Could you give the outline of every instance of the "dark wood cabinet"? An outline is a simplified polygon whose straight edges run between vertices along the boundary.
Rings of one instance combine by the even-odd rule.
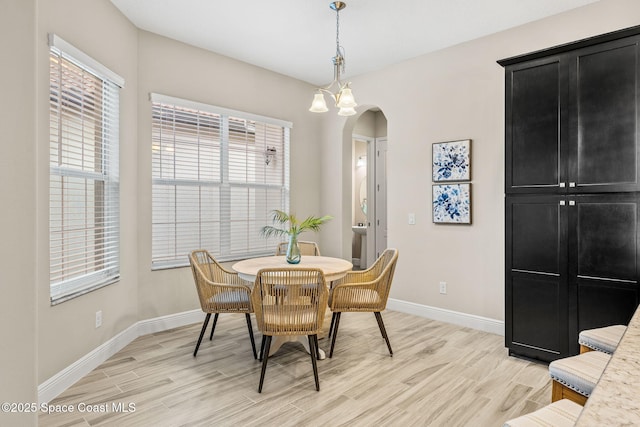
[[[505,192],[509,194],[608,192],[629,192],[640,191],[640,156],[638,152],[638,137],[640,81],[640,35],[616,40],[529,60],[521,58],[521,62],[501,61],[506,67],[506,115],[505,119],[506,159]]]
[[[498,62],[505,67],[505,180],[506,210],[505,343],[511,354],[548,361],[578,353],[578,334],[580,330],[609,325],[628,323],[639,302],[640,258],[640,157],[639,153],[640,95],[640,26]]]
[[[567,55],[569,64],[569,99],[568,122],[569,140],[567,189],[573,192],[617,192],[640,191],[638,143],[639,99],[640,68],[638,62],[640,55],[640,36],[636,36],[580,49]]]
[[[579,195],[568,199],[568,222],[569,226],[568,241],[570,307],[576,307],[577,311],[570,319],[570,340],[577,345],[571,349],[577,351],[578,331],[615,324],[627,324],[639,303],[640,296],[638,283],[640,279],[640,195],[636,193],[618,194]]]
[[[578,334],[580,330],[603,326],[628,323],[640,300],[638,281],[640,277],[640,199],[637,193],[621,194],[573,195],[519,195],[506,197],[506,279],[505,334],[506,344],[511,353],[547,361],[578,353]]]
[[[506,267],[507,273],[505,295],[505,337],[507,346],[512,353],[543,360],[553,360],[569,352],[567,337],[569,333],[569,302],[567,272],[567,211],[561,205],[561,196],[534,195],[536,196],[514,196],[506,199]]]
[[[566,173],[561,162],[566,156],[560,151],[566,151],[567,140],[566,124],[562,130],[561,112],[566,115],[567,106],[566,85],[567,85],[566,68],[557,56],[513,65],[506,70],[506,125],[505,134],[507,142],[506,147],[506,173],[505,180],[507,193],[523,193],[556,192]]]

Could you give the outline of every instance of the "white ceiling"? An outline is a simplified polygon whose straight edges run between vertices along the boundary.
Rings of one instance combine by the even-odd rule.
[[[331,60],[335,53],[335,12],[329,8],[330,0],[111,0],[113,4],[139,28],[215,52],[320,86],[329,83],[333,77],[333,66]],[[598,1],[591,0],[346,0],[347,7],[340,12],[340,44],[345,49],[346,67],[345,76],[349,77],[376,70],[407,59]]]

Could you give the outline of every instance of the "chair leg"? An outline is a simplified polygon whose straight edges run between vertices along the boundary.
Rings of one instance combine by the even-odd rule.
[[[320,355],[319,348],[318,339],[317,335],[314,335],[315,339],[314,337],[316,352],[317,361],[318,360],[320,360]]]
[[[261,393],[265,374],[268,360],[268,354],[270,349],[272,336],[266,336],[266,339],[264,347],[265,347],[265,354],[266,356],[262,358],[262,363],[261,374],[259,384],[258,392]]]
[[[319,384],[319,380],[317,368],[317,355],[318,351],[317,344],[317,335],[309,335],[308,338],[310,350],[310,355],[312,363],[315,383],[317,392],[320,390]]]
[[[254,358],[255,359],[257,359],[257,354],[256,350],[255,343],[252,326],[250,315],[249,313],[245,313],[246,315],[246,320],[252,347]]]
[[[202,327],[201,332],[194,351],[193,356],[196,357],[198,350],[205,332],[209,322],[211,315],[211,313],[207,313]]]
[[[341,312],[338,312],[334,313],[335,318],[335,322],[334,327],[329,356],[329,358],[332,358],[334,348],[336,339],[337,337],[339,325],[341,314]]]
[[[563,399],[567,399],[579,404],[583,406],[586,404],[588,398],[585,396],[575,391],[552,379],[552,397],[551,401],[554,402]]]
[[[336,315],[335,311],[332,315],[332,317],[329,330],[328,333],[327,338],[331,338],[332,333],[333,331]]]
[[[262,337],[261,344],[261,348],[258,361],[262,361],[265,353],[266,335],[263,334]],[[268,358],[268,355],[267,356]]]
[[[215,313],[214,319],[210,336],[210,341],[212,340],[216,326],[219,314],[220,313]]]
[[[393,356],[393,352],[388,337],[383,321],[382,317],[380,312],[374,312],[375,316],[379,326],[381,332],[383,337],[385,340],[391,357]]]

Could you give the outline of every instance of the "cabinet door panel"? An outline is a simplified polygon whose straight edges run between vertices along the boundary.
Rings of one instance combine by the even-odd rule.
[[[635,191],[639,189],[637,144],[638,132],[638,113],[636,107],[638,99],[638,43],[631,38],[584,49],[575,52],[570,69],[570,103],[571,131],[570,180],[574,182],[579,191],[591,192],[614,191]]]
[[[519,202],[515,200],[511,206],[513,238],[512,239],[512,254],[513,258],[512,265],[513,269],[531,272],[559,274],[560,250],[560,207],[556,198],[548,202],[525,200]]]
[[[638,204],[633,200],[608,200],[595,197],[586,199],[579,198],[576,205],[577,213],[576,233],[577,243],[577,275],[582,276],[609,279],[636,280],[637,274],[637,230]]]
[[[507,69],[507,116],[506,141],[507,139],[506,166],[507,179],[506,192],[557,191],[560,175],[560,143],[561,75],[562,67],[558,60],[547,61],[516,65]]]
[[[570,307],[569,338],[573,350],[580,330],[622,323],[626,324],[638,305],[638,280],[640,276],[640,233],[638,227],[640,216],[640,196],[636,192],[615,194],[583,195],[575,196],[575,206],[569,209],[569,245],[569,303]]]
[[[515,353],[548,361],[553,360],[566,353],[566,329],[562,328],[566,321],[566,304],[558,277],[546,276],[535,277],[517,273],[512,276],[512,330],[510,347]]]
[[[527,196],[513,195],[506,198],[506,315],[505,342],[511,353],[532,358],[549,361],[568,355],[568,313],[567,258],[566,254],[567,234],[567,206],[560,203],[566,201],[560,196]]]
[[[578,332],[583,330],[618,324],[622,324],[627,325],[638,305],[638,292],[637,285],[628,285],[623,283],[617,284],[606,283],[585,279],[578,279]]]

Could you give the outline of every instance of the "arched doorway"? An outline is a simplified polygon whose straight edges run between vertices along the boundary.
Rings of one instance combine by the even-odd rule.
[[[371,107],[345,124],[344,144],[349,144],[350,150],[344,150],[351,153],[350,165],[349,174],[344,177],[345,184],[349,189],[351,204],[342,211],[351,218],[351,229],[345,230],[351,237],[351,256],[356,267],[365,268],[371,265],[382,251],[387,247],[386,162],[387,130],[387,120],[382,111],[376,107]],[[363,224],[364,228],[358,225]]]

